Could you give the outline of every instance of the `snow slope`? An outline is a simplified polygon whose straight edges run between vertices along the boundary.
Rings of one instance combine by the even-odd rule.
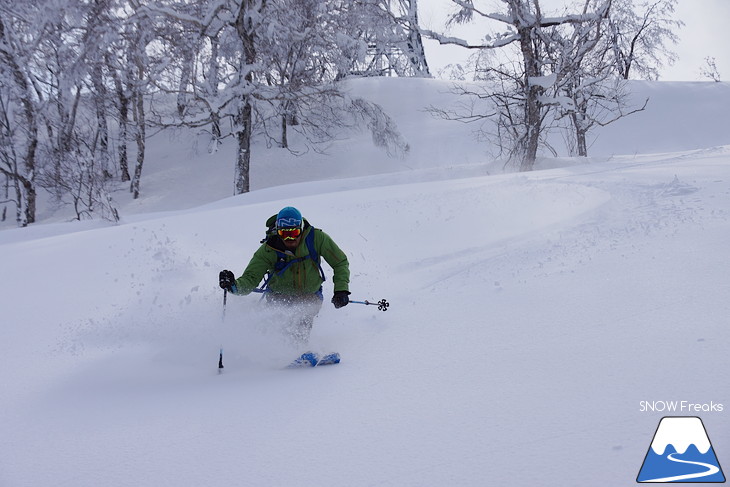
[[[158,158],[151,162],[143,200],[125,203],[124,223],[59,223],[57,215],[30,229],[0,231],[0,412],[0,486],[319,485],[376,486],[488,485],[609,486],[633,484],[662,412],[640,412],[639,401],[677,400],[727,404],[729,317],[730,145],[725,131],[730,95],[726,84],[644,84],[639,88],[678,106],[672,119],[664,108],[618,124],[590,163],[568,159],[543,161],[546,169],[526,174],[503,174],[459,123],[438,139],[444,125],[419,111],[425,102],[437,103],[447,97],[425,80],[367,80],[353,88],[393,108],[413,151],[407,159],[392,161],[368,146],[365,135],[335,146],[329,156],[282,160],[284,174],[259,165],[257,191],[226,199],[214,181],[225,181],[228,172],[195,162],[181,163],[179,144],[157,143]],[[277,318],[258,305],[258,296],[230,297],[224,318],[216,273],[225,267],[240,273],[263,235],[265,218],[290,203],[340,244],[351,261],[353,299],[390,300],[389,312],[354,304],[336,311],[326,302],[314,328],[311,349],[341,352],[342,364],[309,370],[281,369],[296,353],[277,332]],[[727,412],[701,413],[721,465],[730,463]],[[653,136],[688,119],[692,124],[663,141]],[[225,373],[217,375],[218,348],[224,346]],[[169,176],[177,181],[161,196],[151,190],[164,188]],[[197,206],[182,202],[197,187]],[[310,161],[322,174],[296,165]]]

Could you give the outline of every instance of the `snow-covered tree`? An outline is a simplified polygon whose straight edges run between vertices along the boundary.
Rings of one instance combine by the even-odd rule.
[[[109,116],[102,55],[109,39],[108,9],[110,3],[106,0],[83,2],[66,0],[55,2],[28,3],[24,2],[2,5],[3,16],[0,20],[0,80],[3,118],[5,122],[0,147],[4,173],[9,180],[8,186],[16,189],[14,200],[18,213],[18,224],[25,225],[35,220],[35,199],[39,187],[48,190],[59,204],[72,204],[78,218],[96,211],[116,220],[116,212],[107,188],[107,181],[113,170],[109,148],[110,144]]]
[[[13,205],[19,226],[34,222],[37,189],[48,190],[59,204],[72,205],[78,218],[97,213],[118,219],[108,188],[116,178],[128,183],[134,199],[140,195],[148,127],[178,125],[210,129],[213,150],[224,136],[237,140],[235,193],[248,192],[252,142],[257,135],[289,147],[289,130],[293,126],[307,144],[319,144],[338,136],[341,130],[365,124],[390,152],[404,152],[406,145],[380,107],[344,96],[336,82],[367,56],[367,41],[353,25],[367,25],[364,4],[347,0],[206,0],[191,3],[185,0],[42,0],[38,2],[0,1],[0,171],[2,219]],[[415,0],[413,0],[406,29],[380,7],[378,13],[410,53],[417,52]],[[414,73],[425,68],[425,58],[411,55],[406,63]]]
[[[351,3],[316,0],[282,0],[236,1],[198,3],[194,12],[185,3],[167,2],[147,6],[147,11],[167,23],[166,32],[177,30],[178,34],[167,36],[157,54],[157,64],[166,66],[158,82],[159,89],[178,96],[176,120],[169,114],[159,114],[159,123],[202,127],[211,125],[217,137],[234,137],[238,142],[234,191],[237,195],[250,189],[249,173],[253,138],[260,136],[280,147],[290,148],[289,130],[293,129],[303,136],[303,142],[315,147],[336,138],[337,132],[363,121],[352,113],[374,115],[378,110],[363,110],[364,105],[351,100],[338,89],[337,80],[351,65],[349,56],[359,40],[342,29],[352,17]],[[175,61],[176,43],[185,40],[196,51],[193,70],[186,70]],[[394,133],[377,139],[400,143],[401,152],[406,145]],[[374,130],[393,130],[393,124],[365,123]],[[179,81],[187,72],[192,72],[190,79]],[[225,118],[229,132],[220,129]],[[185,99],[179,95],[187,89]]]
[[[603,13],[581,23],[571,23],[552,29],[546,33],[550,38],[546,45],[546,61],[550,66],[549,71],[556,74],[555,81],[550,90],[555,113],[552,117],[569,121],[569,128],[566,138],[571,153],[581,156],[588,156],[588,144],[587,137],[590,130],[596,126],[605,126],[623,117],[643,109],[648,101],[641,107],[634,107],[629,105],[629,96],[625,80],[615,75],[615,70],[612,60],[612,50],[605,34],[609,22],[608,15],[610,4],[597,0],[589,0],[583,4],[583,14],[587,14],[591,9]]]
[[[476,45],[463,40],[429,32],[430,36],[442,43],[459,45],[466,48],[484,50],[503,48],[512,49],[510,59],[497,65],[487,64],[480,78],[488,82],[487,87],[476,92],[471,89],[457,88],[465,94],[475,97],[488,99],[492,105],[485,114],[472,112],[459,114],[440,111],[439,115],[464,119],[493,118],[496,123],[496,141],[510,159],[518,162],[521,171],[527,171],[533,168],[545,129],[544,123],[552,106],[561,102],[552,95],[559,79],[564,77],[563,68],[550,61],[549,52],[553,50],[555,39],[550,35],[554,30],[562,26],[592,22],[604,16],[611,0],[601,3],[594,12],[584,9],[583,13],[549,17],[543,15],[539,0],[501,0],[504,10],[490,14],[470,0],[452,0],[461,8],[451,19],[455,22],[468,22],[477,17],[501,23],[506,27],[506,32],[485,36],[488,42]]]
[[[721,76],[714,57],[709,57],[709,56],[705,58],[705,63],[700,69],[700,75],[711,80],[715,82],[721,82]]]
[[[679,37],[676,31],[685,24],[674,17],[677,0],[612,0],[608,19],[607,38],[613,52],[615,68],[623,79],[629,79],[635,75],[644,79],[655,80],[659,78],[659,69],[666,64],[671,65],[676,59],[676,54],[670,48],[670,44],[677,44]]]
[[[38,9],[28,4],[13,5],[8,1],[3,0],[0,18],[0,118],[0,171],[6,177],[7,196],[4,201],[14,204],[16,209],[16,220],[19,226],[25,226],[35,221],[37,186],[36,178],[38,162],[37,155],[40,127],[39,113],[42,109],[29,70],[32,57],[32,48],[41,38],[42,32],[34,27],[30,20],[39,15]]]
[[[35,48],[30,76],[36,87],[36,95],[47,107],[39,114],[44,131],[37,151],[41,158],[37,175],[38,182],[54,196],[58,204],[71,204],[78,219],[97,211],[112,219],[118,219],[107,186],[107,180],[111,175],[108,128],[102,67],[98,58],[98,49],[103,46],[105,29],[103,12],[106,6],[101,0],[87,3],[68,2],[47,13],[43,39]]]
[[[368,45],[364,60],[352,59],[356,62],[351,72],[368,76],[392,75],[415,77],[431,77],[425,54],[419,26],[417,0],[365,0],[361,2],[347,2],[350,6],[350,16],[354,26],[353,32],[358,32],[358,37]]]

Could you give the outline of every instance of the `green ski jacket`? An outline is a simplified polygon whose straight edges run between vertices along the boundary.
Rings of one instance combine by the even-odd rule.
[[[314,228],[304,218],[304,229],[297,248],[292,252],[286,248],[278,235],[270,235],[252,257],[243,273],[236,281],[236,294],[245,295],[252,293],[269,271],[268,290],[274,293],[292,295],[313,294],[319,292],[323,281],[320,271],[319,263],[309,258],[291,264],[279,276],[275,270],[280,255],[286,261],[278,265],[279,269],[291,261],[310,255],[305,240],[310,232],[314,232],[314,247],[320,258],[325,260],[333,270],[334,291],[349,291],[349,264],[346,255],[324,231]]]

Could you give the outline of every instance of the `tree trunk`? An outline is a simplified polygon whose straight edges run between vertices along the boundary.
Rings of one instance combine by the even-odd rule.
[[[185,36],[186,46],[184,57],[182,61],[182,70],[178,86],[177,103],[177,111],[180,118],[184,117],[187,109],[188,101],[187,90],[188,92],[188,87],[191,83],[195,51],[193,47],[195,40],[193,36],[189,34]]]
[[[130,189],[135,200],[139,197],[142,170],[145,158],[146,124],[145,108],[144,104],[145,100],[143,90],[144,80],[146,75],[145,70],[146,67],[143,61],[144,55],[145,44],[141,30],[142,26],[137,26],[136,36],[136,41],[133,48],[139,50],[132,53],[135,63],[135,69],[132,70],[132,77],[135,81],[135,85],[132,89],[132,100],[135,126],[135,138],[137,149],[137,155],[134,173],[132,179]]]
[[[538,60],[533,48],[532,27],[519,29],[521,50],[525,69],[524,89],[525,97],[524,117],[525,131],[522,157],[519,171],[529,171],[533,169],[539,144],[539,140],[541,128],[541,105],[539,97],[542,93],[542,88],[538,85],[531,84],[531,80],[539,76],[540,72]]]
[[[26,148],[23,160],[23,175],[15,174],[23,188],[23,194],[18,203],[22,210],[18,212],[18,224],[23,227],[35,222],[36,206],[36,191],[35,187],[36,165],[36,154],[38,143],[38,131],[35,108],[29,84],[15,56],[9,49],[5,47],[6,39],[2,17],[0,17],[0,45],[0,57],[9,68],[18,90],[24,121],[24,126],[26,133]]]
[[[252,124],[252,108],[248,96],[245,95],[243,105],[239,110],[238,123],[241,128],[237,133],[238,147],[235,171],[235,194],[240,194],[250,192],[250,170],[251,142],[252,132],[251,128]]]
[[[134,174],[132,178],[130,190],[135,200],[139,197],[141,176],[143,165],[145,158],[145,141],[146,137],[145,124],[146,122],[144,108],[144,99],[141,93],[137,93],[135,97],[135,118],[136,124],[135,135],[135,139],[137,147],[137,158],[135,166]]]
[[[407,52],[409,62],[414,72],[415,76],[420,77],[431,77],[426,58],[425,52],[419,27],[417,7],[417,0],[406,0],[408,13],[408,37],[407,44],[408,54]]]
[[[23,188],[23,205],[22,203],[23,210],[20,224],[24,227],[31,223],[35,223],[36,207],[36,201],[37,197],[34,180],[23,178],[21,180]]]
[[[128,131],[129,107],[129,99],[126,94],[124,85],[118,73],[112,70],[116,95],[116,103],[118,107],[119,140],[117,150],[119,161],[120,178],[122,182],[130,181],[128,165],[127,145]],[[107,60],[107,64],[111,66],[110,60]]]
[[[119,94],[120,107],[119,112],[119,145],[118,149],[120,173],[122,182],[130,181],[127,145],[128,133],[129,100],[122,91]]]
[[[287,120],[288,118],[285,112],[281,117],[281,148],[288,148],[288,142],[287,129],[288,125]]]
[[[94,88],[94,101],[98,126],[99,142],[99,159],[105,179],[112,178],[112,173],[110,169],[109,140],[109,130],[107,120],[107,113],[106,102],[108,94],[103,81],[103,76],[101,64],[96,64],[92,71],[92,84]]]
[[[576,139],[576,149],[578,157],[587,157],[587,134],[588,130],[585,123],[585,107],[581,104],[576,104],[576,105],[580,111],[571,112],[570,116],[573,126]]]
[[[580,157],[587,157],[587,152],[586,131],[582,129],[576,129],[576,139],[578,155]]]
[[[234,179],[235,185],[235,194],[242,194],[250,191],[250,176],[251,142],[253,131],[253,108],[250,95],[244,93],[241,100],[241,104],[237,116],[237,133],[238,147]],[[255,34],[256,26],[253,19],[252,12],[261,13],[264,8],[266,0],[259,0],[258,6],[254,0],[244,0],[237,17],[235,25],[239,37],[242,43],[243,52],[240,71],[245,73],[242,84],[250,88],[253,83],[253,75],[252,68],[256,60]]]
[[[207,84],[206,93],[215,98],[218,94],[219,70],[218,49],[219,41],[217,37],[209,37],[211,53],[210,59],[210,63],[208,67],[207,78]],[[222,135],[220,125],[220,116],[216,109],[210,112],[211,114],[212,135],[216,148]]]

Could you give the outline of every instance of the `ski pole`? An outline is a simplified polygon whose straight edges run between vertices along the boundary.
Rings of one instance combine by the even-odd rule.
[[[223,363],[223,348],[222,343],[219,352],[218,372],[220,375],[223,371],[224,366]],[[227,295],[227,290],[224,289],[223,307],[222,316],[222,324],[225,324],[226,307]]]
[[[377,302],[371,302],[367,300],[363,301],[358,301],[350,300],[349,303],[361,304],[366,305],[378,305],[378,310],[385,311],[387,311],[389,304],[385,299],[383,299]]]

